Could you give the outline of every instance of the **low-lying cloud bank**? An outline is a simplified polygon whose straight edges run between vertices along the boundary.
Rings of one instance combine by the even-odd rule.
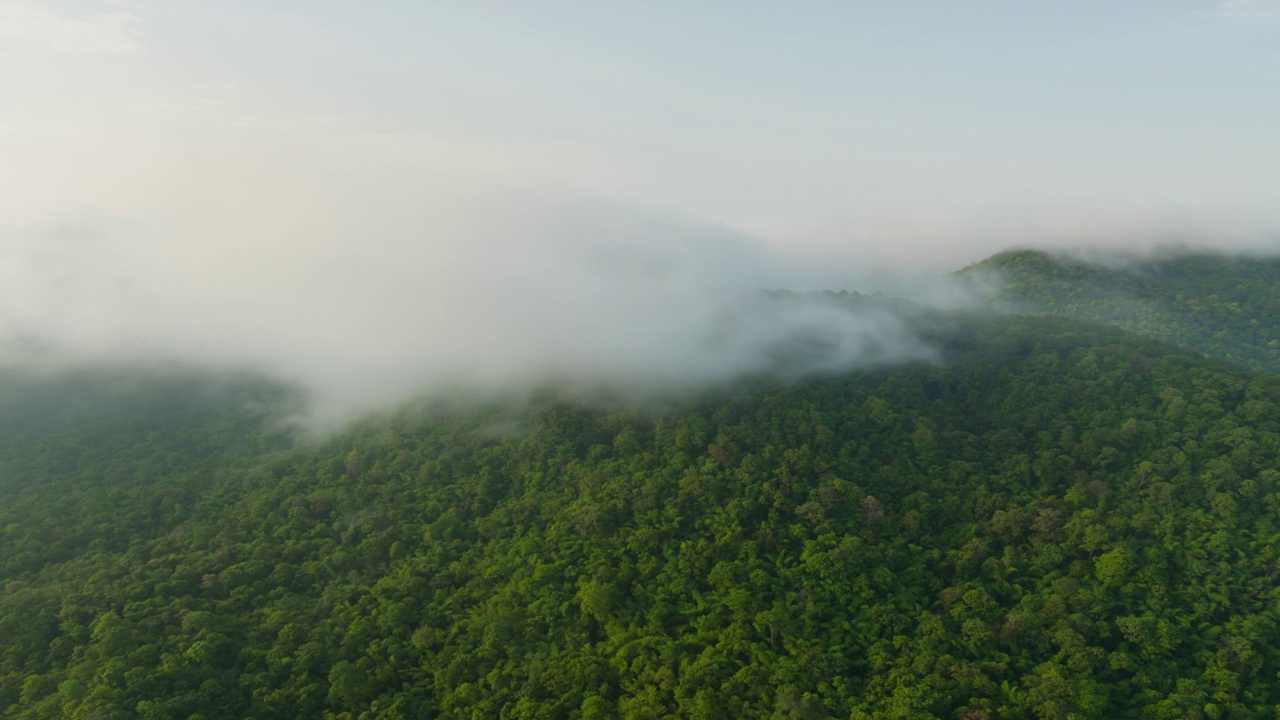
[[[397,153],[318,151],[319,144],[214,147],[203,142],[156,164],[155,174],[131,179],[129,195],[82,204],[51,219],[0,215],[0,289],[0,359],[31,365],[170,359],[215,367],[253,368],[311,387],[326,414],[340,418],[441,391],[502,391],[549,383],[575,387],[677,392],[756,373],[799,374],[931,359],[937,354],[913,318],[884,303],[848,303],[819,299],[767,300],[764,290],[883,292],[944,309],[975,305],[983,289],[940,279],[925,257],[914,280],[861,262],[876,239],[806,254],[790,252],[722,226],[582,198],[582,191],[507,186],[464,163],[428,153],[405,160]],[[981,249],[982,243],[957,230],[955,243]]]
[[[324,204],[338,195],[302,196],[266,185],[232,189],[220,204],[179,194],[159,212],[124,220],[87,214],[50,225],[5,227],[0,267],[0,350],[8,361],[36,365],[166,359],[219,367],[252,367],[311,387],[326,415],[346,416],[438,391],[503,391],[550,382],[573,387],[675,392],[757,373],[797,374],[932,358],[935,352],[907,319],[887,307],[798,298],[768,299],[767,289],[858,288],[858,267],[797,258],[725,228],[595,203],[570,202],[518,194],[484,196],[439,189],[418,201],[381,195],[341,194],[345,208]],[[931,285],[919,293],[949,306],[969,301],[967,291]],[[886,280],[863,276],[862,281],[885,290]]]

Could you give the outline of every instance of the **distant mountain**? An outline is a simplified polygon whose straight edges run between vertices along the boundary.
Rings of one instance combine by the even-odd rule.
[[[288,390],[259,380],[147,371],[3,377],[0,455],[0,714],[7,718],[1156,718],[1270,717],[1279,703],[1280,378],[1209,359],[1118,329],[1051,317],[972,315],[934,326],[943,359],[797,380],[758,378],[661,406],[589,405],[547,395],[531,401],[415,410],[374,418],[320,444],[282,448],[279,420],[292,401]]]
[[[1043,313],[1118,326],[1157,339],[1268,372],[1280,373],[1280,259],[1192,253],[1169,253],[1144,259],[1118,255],[1070,256],[1031,250],[1018,250],[999,254],[962,271],[962,275],[991,277],[997,285],[1000,300],[1006,307],[1024,312]]]

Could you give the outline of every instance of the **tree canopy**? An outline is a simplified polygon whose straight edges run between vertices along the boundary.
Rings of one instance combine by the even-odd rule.
[[[1090,259],[1021,249],[998,254],[961,272],[970,277],[981,275],[996,281],[999,302],[1013,311],[1050,314],[1118,326],[1164,341],[1272,373],[1280,372],[1280,259],[1204,253],[1167,253],[1146,258],[1103,255]]]
[[[14,718],[1117,718],[1262,718],[1280,709],[1280,604],[1280,378],[1112,327],[1055,317],[975,314],[938,329],[944,361],[782,380],[759,377],[660,407],[575,401],[549,393],[522,401],[419,406],[369,419],[320,443],[289,444],[284,419],[297,407],[295,392],[257,377],[118,369],[46,377],[6,374],[0,427],[0,714]]]

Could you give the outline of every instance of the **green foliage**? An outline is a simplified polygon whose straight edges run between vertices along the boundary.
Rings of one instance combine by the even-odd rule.
[[[658,410],[579,404],[548,397],[529,404],[415,412],[372,420],[324,443],[282,452],[271,409],[290,396],[271,386],[183,377],[86,376],[14,392],[4,412],[8,436],[0,455],[0,714],[12,718],[1217,718],[1274,717],[1280,702],[1276,577],[1280,563],[1280,381],[1120,331],[1051,318],[1007,317],[959,322],[945,339],[948,362],[783,382],[755,380]]]
[[[1173,344],[1273,373],[1280,373],[1280,260],[1191,253],[1106,265],[1029,250],[1004,252],[961,272],[970,275],[990,272],[998,285],[1000,301],[1015,310],[1049,314],[1118,326]]]

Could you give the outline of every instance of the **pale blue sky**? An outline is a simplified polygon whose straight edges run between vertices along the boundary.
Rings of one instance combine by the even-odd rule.
[[[1120,227],[1173,226],[1187,218],[1205,227],[1263,227],[1274,219],[1280,193],[1280,7],[1276,0],[1039,3],[1009,2],[388,2],[186,1],[44,2],[13,0],[0,13],[1,79],[11,90],[0,104],[0,151],[22,142],[27,165],[42,162],[30,146],[32,127],[76,126],[75,137],[109,157],[110,146],[178,135],[200,145],[208,132],[231,144],[329,144],[324,135],[379,137],[384,153],[427,139],[463,167],[471,154],[494,185],[547,187],[730,225],[781,243],[919,243],[921,248],[998,226],[1003,233],[1095,234],[1099,217]],[[40,190],[39,206],[94,205],[94,188],[70,182],[65,196],[28,179],[10,190]],[[316,135],[284,141],[270,133],[302,124]]]

